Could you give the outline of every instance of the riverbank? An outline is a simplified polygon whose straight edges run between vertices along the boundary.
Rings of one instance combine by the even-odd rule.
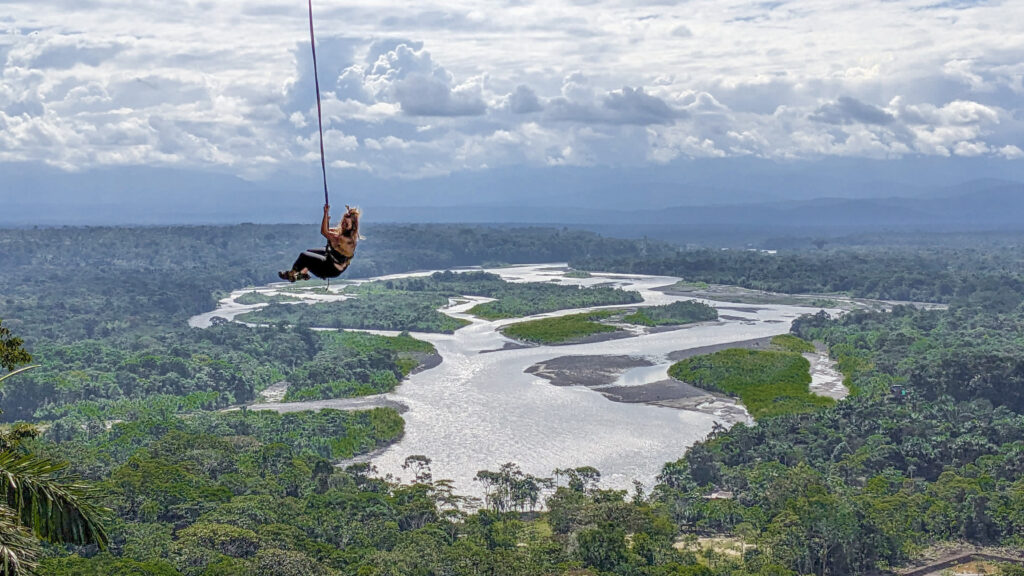
[[[638,382],[622,382],[624,376],[634,369],[659,366],[655,362],[640,356],[598,355],[580,355],[576,356],[562,356],[539,362],[527,368],[524,372],[544,379],[554,386],[581,386],[594,390],[613,402],[645,404],[699,412],[715,416],[731,423],[753,421],[745,407],[736,399],[726,395],[705,390],[668,376],[666,364],[664,378]],[[823,349],[803,355],[809,362],[812,381],[809,387],[813,394],[839,400],[847,395],[848,391],[842,383],[843,378]],[[772,336],[734,342],[702,346],[672,351],[665,355],[667,361],[674,363],[689,358],[731,349],[764,350],[772,349]]]
[[[697,298],[713,301],[744,304],[762,305],[763,304],[801,306],[836,309],[847,311],[858,309],[877,311],[886,311],[897,305],[910,305],[918,308],[940,310],[948,308],[947,304],[913,301],[882,300],[854,297],[839,293],[809,294],[789,294],[750,289],[729,285],[694,283],[682,281],[653,289],[670,296]]]
[[[631,369],[657,366],[655,362],[642,357],[628,356],[617,356],[581,355],[577,356],[562,356],[539,362],[527,368],[524,372],[544,379],[554,386],[583,386],[598,392],[613,402],[634,404],[638,403],[704,413],[731,423],[752,421],[745,408],[734,399],[724,395],[703,390],[687,383],[668,377],[666,363],[662,379],[634,384],[619,383],[623,376]],[[671,351],[664,357],[671,363],[687,358],[730,348],[767,349],[771,344],[771,336],[704,346]]]

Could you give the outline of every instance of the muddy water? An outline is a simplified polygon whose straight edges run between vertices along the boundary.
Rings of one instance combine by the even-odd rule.
[[[326,407],[350,408],[399,404],[405,407],[405,436],[371,460],[380,473],[407,476],[401,466],[408,455],[425,455],[431,458],[434,477],[452,479],[461,494],[481,495],[481,486],[472,480],[477,471],[496,468],[506,462],[517,462],[527,473],[549,476],[554,468],[589,465],[602,471],[604,487],[628,489],[635,478],[650,487],[664,463],[680,458],[688,446],[707,435],[717,416],[698,411],[610,401],[595,390],[580,386],[559,387],[523,371],[531,365],[563,355],[629,355],[648,360],[654,367],[633,369],[620,377],[620,384],[633,386],[664,379],[670,352],[787,333],[792,319],[816,309],[782,305],[737,306],[719,302],[706,302],[712,306],[731,307],[724,320],[666,332],[646,333],[630,338],[575,345],[502,349],[508,341],[496,328],[520,320],[483,321],[464,313],[480,299],[467,299],[444,310],[449,314],[473,322],[452,335],[414,334],[434,344],[443,358],[441,366],[410,376],[394,393],[367,399],[260,405],[252,408],[281,410],[314,409]],[[556,264],[490,269],[509,281],[556,281],[563,284],[593,285],[609,283],[640,292],[649,306],[687,299],[652,290],[676,282],[678,278],[598,274],[586,279],[567,279]],[[203,317],[226,316],[237,309],[229,305]],[[569,310],[536,316],[545,317],[574,313],[581,310]]]

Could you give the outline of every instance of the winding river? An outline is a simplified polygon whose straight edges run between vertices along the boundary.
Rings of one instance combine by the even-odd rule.
[[[712,402],[693,410],[611,401],[595,389],[579,386],[558,386],[524,371],[535,364],[563,356],[633,356],[652,365],[626,370],[613,385],[630,387],[665,379],[671,353],[699,347],[758,339],[788,332],[792,319],[818,309],[784,305],[748,305],[706,301],[720,310],[721,320],[670,331],[645,332],[630,338],[563,346],[505,347],[511,342],[496,331],[501,325],[523,320],[484,321],[464,313],[481,299],[470,299],[451,304],[443,312],[473,322],[452,335],[414,333],[416,337],[433,343],[444,360],[439,366],[411,375],[395,392],[374,397],[284,404],[278,403],[256,404],[250,408],[286,411],[331,407],[354,409],[384,404],[404,408],[405,434],[401,440],[371,457],[379,473],[409,479],[401,465],[410,454],[431,457],[433,477],[452,479],[459,493],[480,496],[483,488],[472,480],[479,469],[495,470],[503,463],[514,462],[531,475],[550,476],[554,469],[590,465],[602,471],[602,487],[630,489],[634,478],[650,488],[664,463],[680,458],[689,446],[706,436],[716,421],[728,423],[749,418],[742,411],[737,419],[735,406],[717,406]],[[485,269],[513,282],[554,282],[583,285],[608,284],[640,292],[646,305],[665,304],[685,298],[653,290],[677,282],[675,277],[594,274],[589,278],[566,278],[564,263]],[[207,327],[215,315],[227,319],[261,305],[237,305],[233,300],[248,290],[234,293],[213,312],[190,319],[191,326]],[[826,361],[815,365],[818,372],[833,370]],[[576,313],[582,310],[566,310],[537,317]],[[320,292],[316,301],[340,297]],[[259,289],[272,294],[281,284]]]

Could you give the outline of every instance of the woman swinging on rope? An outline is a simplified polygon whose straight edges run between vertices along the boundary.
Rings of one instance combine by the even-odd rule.
[[[346,206],[346,211],[336,227],[330,228],[330,206],[325,204],[320,233],[329,241],[325,249],[309,249],[300,254],[290,270],[278,272],[279,277],[290,282],[310,279],[310,273],[322,279],[334,278],[341,275],[347,268],[354,255],[357,243],[360,238],[359,229],[360,209]]]
[[[313,19],[312,0],[309,0],[309,27],[317,107],[318,128],[320,140],[320,154],[325,200],[324,211],[320,233],[329,241],[324,249],[310,249],[301,253],[290,270],[279,271],[277,276],[292,283],[298,280],[308,280],[311,273],[319,278],[328,279],[340,276],[347,268],[354,255],[359,235],[360,209],[346,206],[346,211],[336,228],[330,228],[330,209],[327,182],[323,132],[321,102],[317,70]]]

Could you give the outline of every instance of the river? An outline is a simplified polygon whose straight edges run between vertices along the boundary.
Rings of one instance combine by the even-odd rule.
[[[444,312],[473,322],[451,335],[417,333],[413,336],[433,343],[444,360],[439,366],[410,376],[394,393],[363,399],[287,404],[257,404],[252,409],[296,410],[328,407],[355,408],[384,404],[404,406],[405,434],[401,440],[371,458],[379,473],[410,479],[402,464],[409,455],[427,455],[432,461],[433,478],[452,479],[459,493],[480,496],[483,488],[472,479],[480,469],[496,470],[504,462],[515,462],[527,473],[549,477],[554,469],[590,465],[601,471],[603,488],[630,489],[634,479],[652,487],[663,464],[680,458],[688,447],[706,436],[715,421],[729,421],[728,412],[684,410],[638,403],[613,402],[594,389],[580,386],[552,386],[547,380],[523,372],[532,365],[561,356],[627,355],[645,359],[653,366],[628,370],[616,384],[633,386],[665,378],[671,352],[712,345],[750,340],[786,333],[793,318],[818,309],[786,305],[752,305],[705,301],[721,310],[722,320],[671,331],[645,333],[634,337],[577,345],[504,348],[510,341],[497,332],[498,326],[523,320],[484,321],[464,313],[479,300],[472,299],[448,306]],[[640,292],[648,306],[687,299],[653,290],[677,282],[673,277],[596,274],[589,278],[565,278],[563,263],[487,269],[509,281],[535,281],[585,285],[608,284]],[[229,317],[260,305],[242,307],[231,302],[241,291],[224,300],[218,310],[192,319],[190,325],[205,326],[213,316]],[[569,310],[535,316],[542,317],[574,313],[581,310]],[[322,293],[317,299],[332,298]],[[274,285],[263,290],[273,292]]]

